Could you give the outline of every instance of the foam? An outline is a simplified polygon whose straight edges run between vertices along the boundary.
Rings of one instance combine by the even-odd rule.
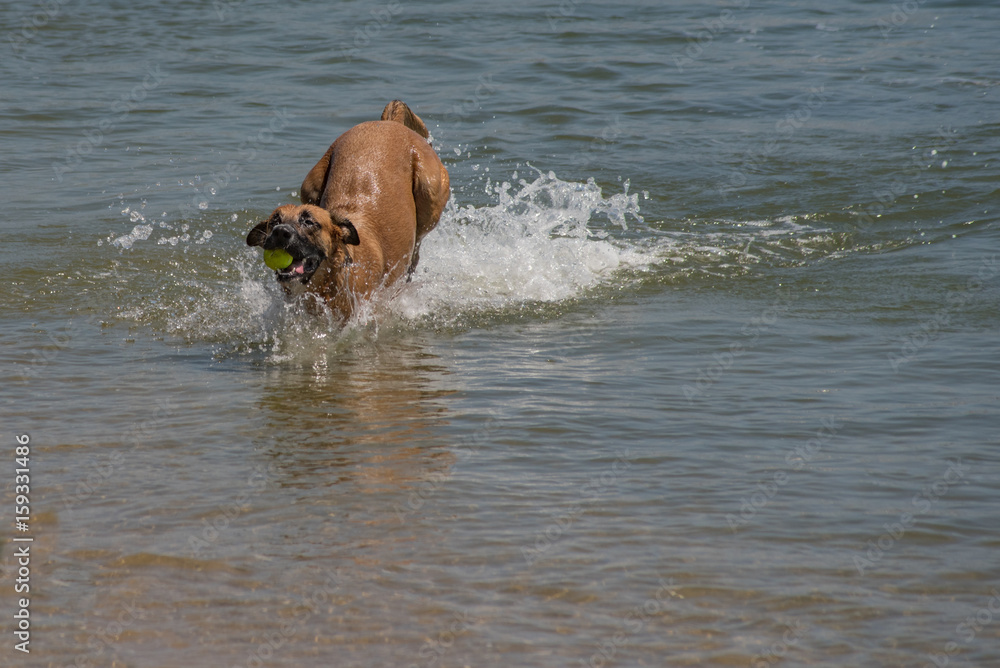
[[[530,302],[555,302],[574,298],[611,277],[619,269],[647,264],[650,258],[623,241],[614,239],[614,231],[627,231],[629,218],[642,223],[637,196],[626,191],[606,198],[592,179],[585,183],[562,182],[553,173],[539,174],[531,183],[521,178],[517,186],[505,181],[493,186],[497,204],[480,207],[449,207],[437,228],[422,243],[419,265],[411,288],[402,292],[393,311],[409,319],[481,309],[495,310]]]

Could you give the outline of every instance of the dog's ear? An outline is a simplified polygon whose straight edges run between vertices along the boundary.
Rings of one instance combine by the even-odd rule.
[[[257,224],[248,234],[246,239],[248,246],[262,246],[265,240],[270,233],[272,227],[278,222],[279,218],[278,214],[274,213],[270,218]]]
[[[354,225],[348,220],[343,220],[336,223],[341,230],[343,243],[347,245],[359,245],[360,241],[358,233]]]

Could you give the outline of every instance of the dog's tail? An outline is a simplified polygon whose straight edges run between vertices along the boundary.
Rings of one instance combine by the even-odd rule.
[[[410,129],[416,132],[426,139],[429,139],[429,133],[424,123],[406,104],[399,100],[393,100],[386,105],[381,116],[381,120],[386,121],[393,121],[401,123]]]

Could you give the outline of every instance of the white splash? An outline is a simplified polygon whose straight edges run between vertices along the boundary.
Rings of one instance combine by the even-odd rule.
[[[111,240],[112,244],[122,249],[130,249],[134,245],[136,241],[144,241],[149,238],[153,231],[153,226],[149,224],[143,223],[144,224],[135,225],[130,233],[118,237]]]
[[[517,188],[507,181],[494,186],[497,204],[483,207],[449,207],[436,229],[422,242],[420,261],[413,284],[396,299],[395,313],[411,319],[442,311],[462,311],[509,306],[531,301],[550,302],[573,298],[610,277],[616,270],[648,263],[648,255],[613,239],[613,232],[628,230],[628,216],[640,221],[638,196],[625,191],[606,198],[592,179],[585,183],[562,182],[553,173],[539,174],[532,183],[521,179]]]

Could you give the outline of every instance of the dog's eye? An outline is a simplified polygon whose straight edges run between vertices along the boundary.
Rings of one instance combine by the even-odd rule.
[[[317,225],[316,221],[307,215],[301,215],[299,220],[301,224],[307,227],[313,227]]]

